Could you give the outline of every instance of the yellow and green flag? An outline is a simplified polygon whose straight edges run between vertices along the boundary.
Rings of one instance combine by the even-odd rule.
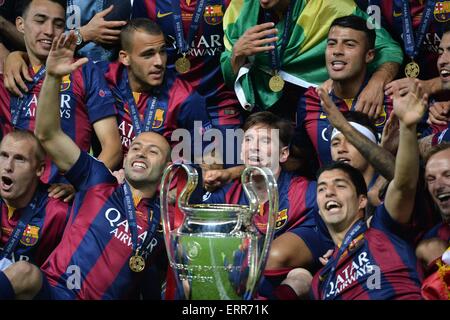
[[[368,15],[357,7],[353,0],[290,0],[295,1],[290,26],[290,36],[283,55],[280,59],[281,65],[281,74],[284,80],[300,86],[306,87],[319,85],[328,79],[325,63],[325,54],[327,34],[332,22],[337,18],[353,14],[368,19]],[[256,104],[265,109],[269,108],[278,101],[281,96],[282,92],[272,92],[268,85],[271,74],[270,54],[264,53],[258,54],[249,58],[250,63],[241,69],[238,77],[233,73],[230,61],[233,45],[246,30],[257,24],[261,23],[258,19],[261,8],[258,0],[232,0],[225,13],[223,22],[225,50],[222,54],[221,59],[222,69],[227,86],[234,87],[242,106],[251,108]],[[401,48],[391,37],[387,31],[381,28],[376,28],[376,57],[369,67],[369,72],[373,72],[377,67],[386,62],[393,62],[402,63],[403,55]],[[280,43],[284,29],[285,23],[284,19],[277,23]]]

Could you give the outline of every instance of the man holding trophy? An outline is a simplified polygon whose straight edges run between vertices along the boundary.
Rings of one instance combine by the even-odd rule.
[[[104,164],[98,161],[79,149],[73,141],[60,129],[59,92],[62,77],[87,62],[87,57],[74,61],[73,56],[76,45],[76,36],[72,32],[54,39],[47,63],[47,75],[42,88],[38,108],[35,134],[58,167],[73,184],[78,192],[74,202],[69,224],[64,233],[60,244],[53,252],[40,270],[31,264],[23,261],[13,264],[0,275],[0,290],[6,298],[29,299],[33,298],[50,299],[122,299],[139,297],[139,286],[143,281],[149,285],[160,285],[157,281],[144,281],[145,273],[160,260],[164,258],[161,233],[156,231],[160,223],[159,205],[156,196],[162,172],[170,157],[170,146],[162,135],[145,131],[134,140],[124,161],[125,183],[119,184]]]

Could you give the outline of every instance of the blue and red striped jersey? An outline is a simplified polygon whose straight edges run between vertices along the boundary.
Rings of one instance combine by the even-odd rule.
[[[93,63],[88,63],[63,78],[60,90],[60,96],[61,100],[60,105],[61,127],[64,132],[84,151],[89,151],[91,144],[91,140],[93,133],[93,124],[98,121],[104,118],[117,115],[114,106],[114,100],[111,93],[101,72]],[[35,120],[38,98],[44,78],[42,78],[32,89],[26,96],[28,97],[30,102],[23,108],[17,123],[17,128],[34,132],[35,124]],[[11,116],[11,96],[5,89],[3,83],[3,76],[0,74],[0,120],[3,124],[3,135],[5,135],[13,130],[13,126]],[[62,176],[59,176],[57,167],[47,158],[46,169],[44,174],[41,180],[45,183],[61,182]],[[32,76],[34,75],[33,67],[29,69]]]
[[[435,4],[430,24],[427,30],[418,55],[414,61],[419,64],[420,70],[419,78],[425,80],[439,76],[437,67],[438,49],[443,33],[444,27],[448,22],[450,18],[450,7],[447,2],[438,0]],[[377,2],[380,6],[385,25],[384,26],[396,40],[400,43],[402,48],[404,48],[403,40],[402,14],[401,1],[399,5],[395,5],[394,1],[388,0],[377,0],[371,2]],[[417,39],[417,35],[427,1],[419,0],[409,0],[410,10],[415,39]],[[406,63],[410,62],[410,58],[405,58]]]
[[[201,15],[199,26],[191,43],[188,43],[189,49],[186,56],[191,64],[191,68],[187,73],[179,74],[180,78],[190,83],[199,94],[205,97],[212,124],[217,128],[238,128],[242,123],[240,112],[240,105],[233,91],[225,86],[220,64],[220,54],[224,51],[222,18],[226,8],[231,0],[208,0],[206,5]],[[171,43],[168,47],[168,66],[173,67],[175,60],[181,56],[181,52],[176,43],[175,26],[173,15],[172,0],[158,0],[154,1],[144,0],[134,0],[132,18],[144,17],[157,22]],[[185,38],[187,42],[189,30],[196,6],[197,0],[179,1]]]
[[[58,296],[68,299],[115,299],[136,298],[137,289],[145,272],[135,273],[129,268],[129,260],[133,253],[130,229],[127,217],[127,211],[124,201],[124,191],[103,163],[82,152],[80,157],[74,165],[66,174],[67,179],[77,188],[78,192],[73,204],[71,219],[63,235],[61,242],[41,268]],[[141,199],[136,208],[136,220],[138,232],[138,248],[143,243],[149,229],[150,216],[159,209],[159,203],[155,197],[150,199],[146,198]],[[153,264],[163,253],[164,246],[161,231],[157,230],[150,241],[150,247],[146,262],[146,268]],[[75,269],[81,275],[79,286],[67,286]]]
[[[291,172],[285,171],[281,171],[277,181],[279,197],[279,206],[276,220],[275,233],[275,237],[298,226],[313,226],[315,222],[314,217],[314,210],[316,210],[316,182],[307,180],[305,177],[295,175]],[[208,203],[225,203],[245,205],[250,205],[244,191],[241,183],[237,180],[228,184],[222,188],[211,193],[206,193],[203,197],[203,202]],[[254,219],[256,227],[263,233],[265,233],[268,210],[268,202]]]
[[[21,238],[14,251],[12,261],[27,261],[40,267],[59,243],[62,237],[70,211],[69,205],[62,201],[48,197],[48,186],[41,184],[36,191],[37,195],[37,204],[31,219],[24,231]],[[1,211],[1,218],[0,247],[4,248],[17,224],[21,216],[23,209],[16,209],[10,219],[8,216],[8,206],[2,201],[0,201]]]
[[[424,235],[424,239],[438,238],[445,241],[450,242],[450,227],[449,223],[442,222],[436,225]]]
[[[166,69],[163,84],[151,93],[141,93],[136,104],[140,117],[140,121],[143,120],[150,101],[155,94],[157,98],[151,130],[160,134],[167,138],[173,146],[176,142],[171,140],[172,133],[175,129],[182,128],[187,129],[194,138],[194,121],[201,121],[202,125],[199,129],[202,133],[213,127],[210,118],[206,109],[205,99],[193,90],[191,85],[185,81],[177,77],[176,73],[170,69]],[[131,114],[126,98],[127,92],[131,92],[124,75],[127,71],[125,66],[117,61],[109,64],[103,63],[98,64],[105,72],[107,81],[116,99],[116,104],[118,112],[118,125],[124,153],[127,152],[132,141],[135,137],[135,131],[133,125]]]
[[[322,108],[319,97],[314,87],[310,87],[298,102],[297,109],[296,122],[297,130],[300,134],[299,141],[301,145],[305,138],[310,140],[316,152],[320,165],[325,165],[331,162],[330,141],[330,136],[333,129]],[[392,101],[389,97],[385,96],[383,109],[379,117],[375,122],[375,125],[380,137],[386,121],[392,110]],[[353,111],[357,101],[358,97],[347,101],[339,98],[331,92],[331,98],[341,112]]]
[[[413,249],[406,240],[401,237],[405,228],[391,218],[384,205],[380,205],[377,209],[369,228],[354,239],[343,253],[336,266],[336,271],[332,274],[321,274],[325,267],[314,275],[311,292],[314,299],[341,300],[364,300],[421,299],[420,288],[420,278],[416,268],[416,257]],[[339,250],[336,246],[334,252],[328,263],[334,263]],[[328,288],[323,288],[328,281]],[[329,275],[333,278],[328,279]]]

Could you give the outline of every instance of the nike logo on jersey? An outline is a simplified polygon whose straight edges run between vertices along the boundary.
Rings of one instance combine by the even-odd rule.
[[[402,16],[402,12],[398,12],[400,13],[394,11],[393,14],[394,17],[398,17]]]
[[[174,12],[170,12],[162,13],[159,11],[157,13],[157,18],[162,18],[172,14]]]

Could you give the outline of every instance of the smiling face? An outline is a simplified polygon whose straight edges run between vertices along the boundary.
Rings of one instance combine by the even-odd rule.
[[[261,124],[257,124],[245,131],[242,144],[241,159],[245,165],[250,166],[265,167],[270,168],[276,176],[280,171],[280,164],[286,161],[289,154],[287,146],[280,146],[277,129],[273,129]]]
[[[318,176],[317,187],[317,201],[319,209],[319,213],[331,232],[341,232],[346,230],[356,221],[364,215],[363,210],[367,203],[367,198],[363,195],[357,195],[356,189],[348,174],[339,169],[326,170]]]
[[[150,34],[144,31],[138,29],[132,33],[132,45],[130,51],[120,50],[120,61],[128,68],[130,81],[133,91],[137,91],[140,92],[162,84],[167,61],[166,44],[163,34]]]
[[[125,177],[132,186],[136,188],[140,188],[159,183],[164,167],[166,166],[170,149],[169,145],[165,139],[158,134],[150,132],[143,132],[134,139],[124,160],[124,165]]]
[[[332,139],[330,148],[331,152],[331,156],[333,161],[340,161],[348,164],[357,169],[362,173],[366,171],[369,166],[368,162],[354,146],[349,142],[347,140],[343,134],[339,133]]]
[[[363,78],[365,74],[367,64],[373,60],[374,56],[374,50],[368,50],[368,44],[363,31],[337,26],[333,26],[329,31],[326,50],[325,54],[326,58],[326,65],[330,78],[335,81],[349,80]]]
[[[433,155],[427,162],[425,170],[425,176],[428,189],[435,203],[438,206],[444,221],[450,222],[450,149],[448,148]]]
[[[34,193],[40,177],[44,172],[44,162],[38,161],[36,153],[36,142],[30,139],[13,137],[7,134],[2,141],[0,147],[0,196],[5,200],[7,204],[16,208],[20,208],[28,203]]]
[[[437,62],[437,66],[439,71],[441,81],[443,86],[445,90],[450,90],[450,32],[446,32],[443,36],[439,46],[439,57]]]
[[[24,35],[24,39],[28,55],[30,60],[33,65],[39,65],[44,64],[49,54],[52,42],[55,37],[59,37],[64,31],[65,25],[65,12],[63,7],[58,3],[47,0],[33,0],[30,4],[23,17],[18,17],[16,20],[16,28]]]

